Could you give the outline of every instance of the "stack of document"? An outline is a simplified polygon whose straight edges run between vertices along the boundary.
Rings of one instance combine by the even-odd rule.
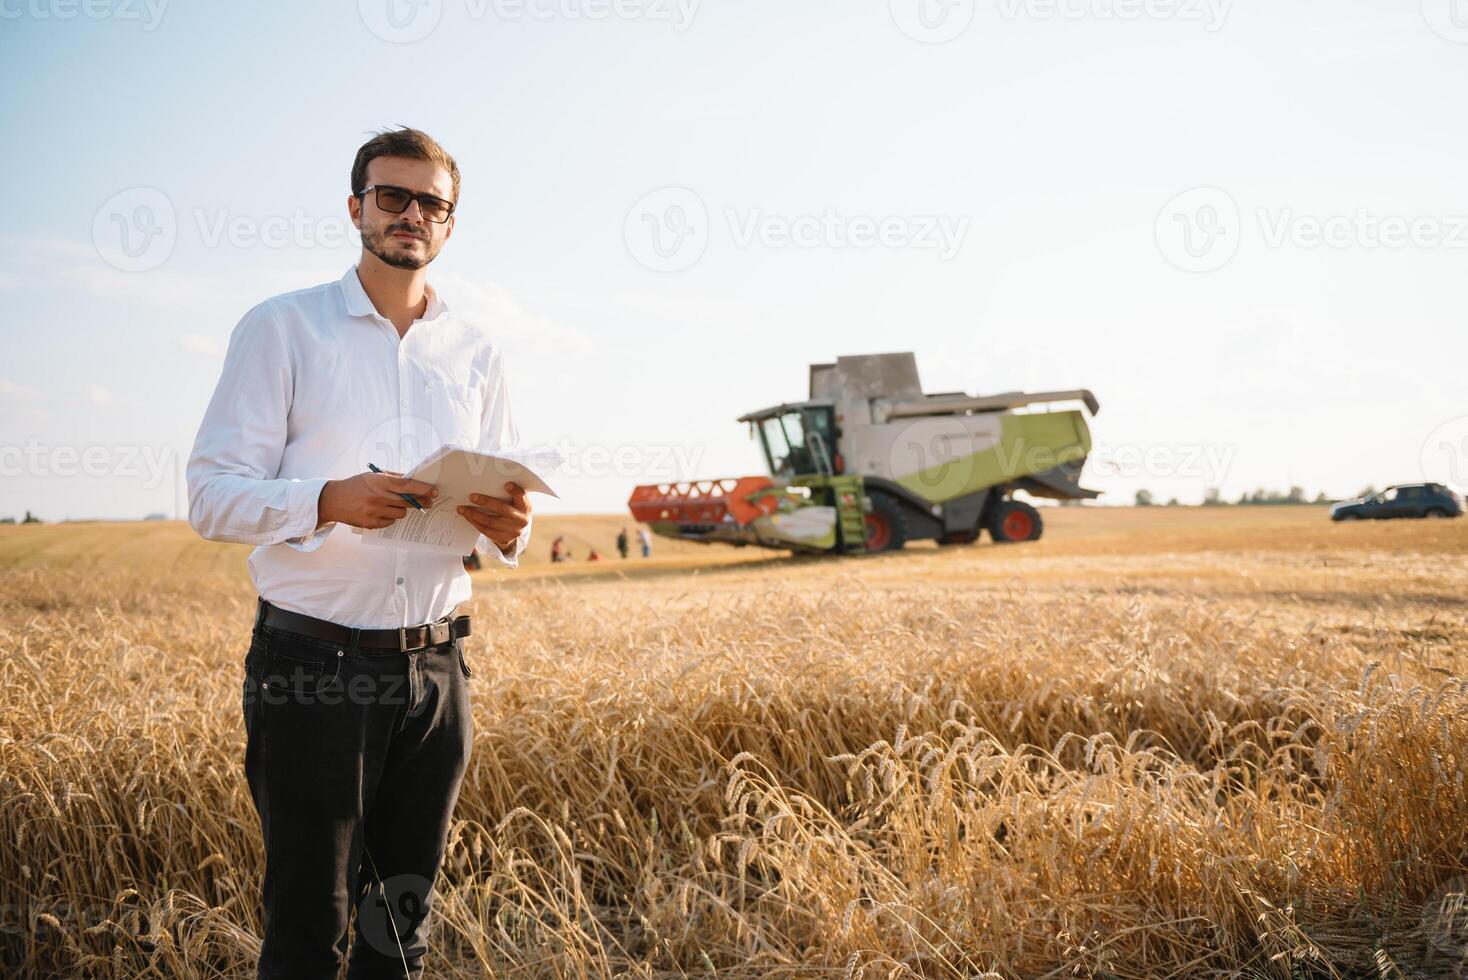
[[[558,496],[541,475],[552,472],[562,461],[556,454],[508,451],[490,454],[445,444],[403,475],[408,478],[434,485],[439,493],[430,506],[425,504],[421,510],[410,507],[405,516],[385,528],[375,529],[351,528],[361,536],[362,544],[464,555],[471,554],[480,533],[456,508],[461,505],[474,506],[468,497],[473,492],[508,502],[510,497],[504,483],[516,483],[527,491]]]

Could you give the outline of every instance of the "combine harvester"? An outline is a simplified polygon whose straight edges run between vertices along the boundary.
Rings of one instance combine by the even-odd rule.
[[[1018,488],[1038,497],[1085,500],[1099,495],[1078,485],[1078,475],[1091,446],[1086,416],[1079,410],[1014,411],[1045,403],[1080,402],[1095,416],[1100,405],[1087,389],[974,396],[960,392],[923,394],[913,352],[841,357],[832,363],[810,365],[810,399],[755,411],[740,417],[760,439],[770,475],[637,486],[628,501],[633,517],[659,535],[686,540],[762,546],[801,552],[863,553],[901,549],[908,540],[934,539],[943,544],[973,543],[986,528],[996,543],[1039,539],[1043,524],[1037,509],[1009,495]]]

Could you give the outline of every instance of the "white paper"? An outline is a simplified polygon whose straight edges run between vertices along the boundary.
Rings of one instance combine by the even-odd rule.
[[[467,556],[478,541],[479,531],[455,509],[461,505],[474,506],[468,498],[472,492],[508,502],[510,495],[503,487],[506,482],[517,483],[527,491],[558,496],[541,475],[558,467],[562,459],[554,454],[506,450],[493,455],[444,444],[403,476],[434,485],[439,493],[431,505],[419,510],[410,506],[406,515],[387,527],[378,529],[353,528],[364,544]]]

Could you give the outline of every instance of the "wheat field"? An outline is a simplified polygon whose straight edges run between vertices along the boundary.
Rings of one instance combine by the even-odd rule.
[[[1468,521],[1330,524],[1320,508],[1047,509],[1047,537],[1031,545],[931,547],[849,560],[657,543],[653,559],[617,561],[611,546],[620,517],[543,517],[523,568],[477,572],[470,646],[476,739],[441,875],[430,977],[997,977],[1468,977]],[[245,978],[258,945],[262,844],[244,779],[241,680],[255,603],[241,547],[203,542],[177,522],[0,527],[0,960],[8,976]],[[542,559],[554,533],[600,548],[609,561],[551,566]]]

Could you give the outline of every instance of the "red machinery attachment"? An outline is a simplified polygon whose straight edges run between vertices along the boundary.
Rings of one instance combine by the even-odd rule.
[[[747,525],[759,516],[774,512],[777,504],[777,495],[764,495],[753,501],[748,498],[774,485],[769,477],[750,476],[671,483],[641,485],[634,488],[627,503],[636,521],[648,523],[663,522],[700,525],[721,524],[729,517],[739,526]]]

